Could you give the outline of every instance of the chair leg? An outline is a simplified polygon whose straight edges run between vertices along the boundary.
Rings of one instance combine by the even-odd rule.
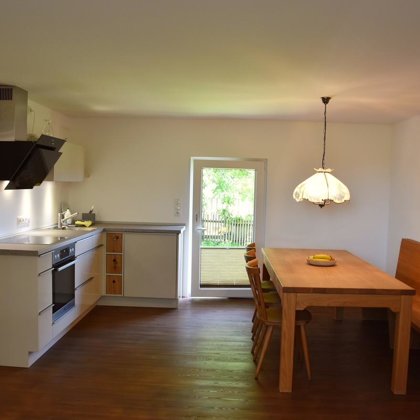
[[[260,353],[261,346],[263,342],[266,332],[266,326],[264,323],[260,321],[261,326],[259,330],[258,336],[256,338],[255,342],[255,346],[254,350],[253,357],[254,362],[256,362],[258,358],[259,353]]]
[[[309,354],[308,347],[305,325],[301,325],[300,328],[300,334],[302,347],[305,363],[308,379],[311,380],[311,371]]]
[[[259,339],[263,325],[260,320],[257,319],[256,321],[257,325],[256,330],[252,338],[253,342],[253,345],[251,351],[252,354],[255,355],[255,352],[258,345]],[[254,358],[255,360],[255,357]]]
[[[256,315],[257,315],[256,309],[255,308],[254,313],[252,319],[252,330],[251,328],[252,335],[252,339],[254,339],[256,328],[257,330],[258,324],[258,320]]]
[[[267,349],[272,336],[273,328],[273,326],[269,325],[271,326],[268,326],[263,339],[263,343],[260,356],[258,362],[255,375],[255,379],[257,379],[262,366],[263,360],[264,360]]]
[[[255,321],[256,327],[254,332],[252,335],[252,341],[254,342],[252,345],[251,353],[253,354],[255,353],[255,349],[258,345],[258,338],[260,335],[263,324],[262,323],[259,319],[256,319]]]

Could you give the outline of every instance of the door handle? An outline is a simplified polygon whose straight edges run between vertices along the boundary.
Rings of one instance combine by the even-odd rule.
[[[64,265],[57,268],[56,269],[57,272],[59,272],[64,270],[76,264],[76,260],[74,260]]]

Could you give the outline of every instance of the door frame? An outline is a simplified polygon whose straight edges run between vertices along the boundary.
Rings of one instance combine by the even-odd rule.
[[[191,189],[190,193],[191,197],[190,217],[191,237],[191,297],[253,297],[250,288],[200,288],[200,254],[201,232],[196,229],[201,226],[201,194],[202,168],[209,167],[232,168],[246,168],[255,170],[254,222],[255,226],[255,241],[259,250],[264,245],[265,235],[266,197],[267,159],[223,157],[191,157]],[[245,260],[244,262],[244,274],[245,272]]]

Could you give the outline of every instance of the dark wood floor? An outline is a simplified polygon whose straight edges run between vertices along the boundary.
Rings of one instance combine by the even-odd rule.
[[[135,308],[97,307],[33,366],[29,369],[0,367],[0,419],[51,419],[118,418],[170,419],[205,418],[249,419],[411,419],[420,417],[420,351],[411,351],[408,391],[407,396],[394,396],[390,391],[392,353],[389,349],[386,323],[382,321],[361,321],[355,312],[348,311],[343,322],[333,321],[331,310],[313,310],[314,318],[308,328],[313,377],[312,382],[307,380],[303,362],[297,361],[292,394],[278,394],[278,343],[273,343],[258,382],[253,379],[254,367],[250,354],[250,320],[252,312],[251,302],[246,300],[201,300],[184,302],[178,310]]]

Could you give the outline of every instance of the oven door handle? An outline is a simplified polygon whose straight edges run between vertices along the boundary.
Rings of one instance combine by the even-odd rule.
[[[74,260],[62,266],[56,268],[55,270],[58,272],[62,271],[72,266],[73,265],[75,265],[76,261],[77,260]]]

